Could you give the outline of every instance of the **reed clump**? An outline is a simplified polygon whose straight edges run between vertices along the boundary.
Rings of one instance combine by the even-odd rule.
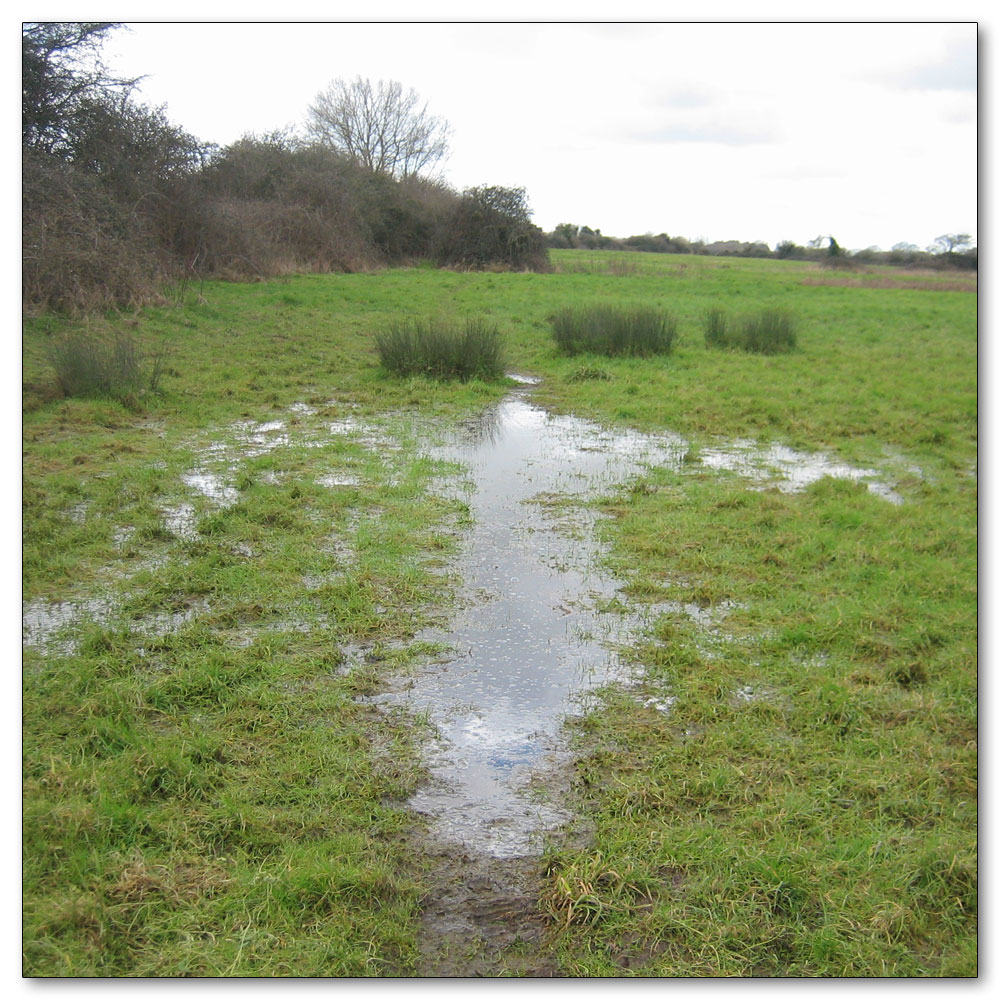
[[[670,313],[648,307],[599,305],[561,309],[551,320],[555,342],[562,352],[571,355],[586,353],[603,354],[609,356],[647,356],[670,353],[677,336],[677,320]]]
[[[781,310],[767,309],[732,320],[723,309],[711,309],[705,314],[704,323],[705,344],[708,348],[737,349],[752,353],[770,355],[789,352],[795,349],[797,342],[796,322],[791,315]]]
[[[375,336],[375,345],[381,366],[390,373],[401,376],[425,375],[437,378],[457,378],[464,382],[474,378],[487,380],[500,378],[504,372],[504,339],[497,325],[479,318],[470,318],[460,325],[452,321],[413,318],[393,323]]]
[[[136,337],[123,330],[108,335],[96,333],[74,331],[58,338],[48,349],[48,360],[54,370],[58,382],[65,395],[73,397],[107,397],[123,402],[133,399],[147,392],[156,391],[163,373],[163,353],[149,355]]]

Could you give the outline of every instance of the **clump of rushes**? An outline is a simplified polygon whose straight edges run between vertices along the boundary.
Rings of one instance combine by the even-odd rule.
[[[797,340],[794,320],[788,313],[778,310],[764,310],[742,318],[735,324],[730,324],[728,316],[722,309],[712,309],[706,313],[704,325],[706,346],[713,348],[737,348],[751,353],[772,354],[789,352],[795,348]]]
[[[646,356],[669,353],[676,338],[677,322],[671,314],[647,307],[589,306],[576,308],[565,308],[552,317],[553,336],[559,349],[567,354],[596,353],[612,356]]]
[[[740,335],[744,350],[755,353],[770,354],[792,351],[796,345],[796,334],[794,321],[791,316],[781,310],[764,310],[757,314],[743,319],[740,325]]]
[[[376,334],[375,344],[380,363],[390,373],[398,375],[421,374],[439,378],[456,377],[464,381],[474,378],[495,379],[503,375],[503,338],[497,326],[482,319],[470,318],[461,327],[450,321],[410,319],[393,323],[387,330]]]
[[[162,374],[162,355],[147,358],[137,338],[124,331],[118,331],[113,335],[89,334],[77,331],[62,336],[51,345],[48,352],[48,360],[64,393],[69,396],[106,397],[125,402],[147,391],[156,391]]]
[[[720,348],[730,346],[728,331],[728,317],[724,310],[716,308],[708,311],[705,316],[705,338],[706,346]]]

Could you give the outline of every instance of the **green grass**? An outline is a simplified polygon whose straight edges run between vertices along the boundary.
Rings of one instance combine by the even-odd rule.
[[[976,854],[975,538],[965,502],[932,485],[909,505],[895,507],[855,485],[824,479],[800,495],[754,492],[698,474],[660,474],[607,505],[621,573],[633,594],[653,600],[699,601],[710,607],[735,602],[714,642],[686,614],[661,614],[648,640],[633,652],[648,681],[676,698],[667,716],[615,695],[579,725],[581,791],[600,826],[592,846],[558,853],[550,863],[571,871],[594,867],[644,876],[643,891],[622,903],[613,880],[600,881],[590,909],[608,913],[606,930],[568,925],[565,960],[580,975],[612,972],[622,933],[655,944],[652,975],[969,975],[975,970]],[[755,699],[738,697],[751,686]]]
[[[109,521],[134,527],[102,588],[119,602],[108,619],[81,626],[77,648],[45,657],[30,648],[25,656],[26,890],[26,971],[43,975],[371,975],[408,967],[412,954],[419,862],[390,841],[408,822],[394,802],[407,795],[420,772],[411,720],[381,721],[354,699],[376,683],[369,673],[340,676],[347,645],[365,639],[384,670],[403,669],[422,650],[410,640],[448,587],[437,565],[453,543],[447,523],[457,512],[426,495],[428,463],[379,461],[357,446],[313,444],[243,461],[233,473],[240,497],[222,510],[204,502],[194,537],[171,537],[154,511],[174,501],[167,474],[140,488],[140,474],[117,477],[118,503],[101,488],[84,492],[95,523],[90,548],[107,549]],[[318,486],[318,473],[357,479],[357,487]],[[57,595],[74,596],[75,569],[67,566]],[[53,574],[52,561],[40,552],[25,562]],[[30,532],[30,553],[52,543]],[[165,616],[175,616],[170,627],[154,627]]]
[[[411,418],[446,427],[499,400],[503,382],[389,376],[379,365],[375,337],[399,320],[439,310],[501,326],[511,369],[544,377],[535,397],[553,409],[616,424],[685,434],[693,456],[719,439],[775,441],[888,470],[905,502],[895,506],[855,485],[824,479],[798,494],[759,489],[690,461],[680,473],[662,469],[602,502],[612,562],[630,596],[730,609],[712,635],[684,614],[663,612],[631,653],[652,689],[676,699],[665,714],[614,688],[571,729],[580,760],[572,797],[595,829],[586,846],[550,848],[541,900],[564,974],[580,975],[970,976],[977,970],[976,295],[909,286],[890,269],[841,285],[808,263],[630,255],[624,266],[598,267],[584,251],[555,252],[556,274],[468,274],[415,269],[203,288],[202,299],[85,324],[88,330],[129,330],[169,358],[157,394],[128,401],[63,397],[48,359],[51,343],[85,325],[47,315],[24,324],[24,585],[26,601],[112,599],[112,611],[67,631],[76,645],[24,655],[24,972],[30,976],[409,975],[417,966],[423,864],[402,800],[421,778],[419,719],[380,716],[358,699],[427,652],[413,638],[422,623],[447,620],[454,587],[447,568],[468,512],[430,488],[446,470],[414,454]],[[570,357],[556,350],[547,319],[559,310],[637,303],[676,315],[678,332],[670,357]],[[781,309],[797,319],[797,350],[773,356],[707,349],[702,319],[710,307],[736,316]],[[231,492],[223,506],[183,481],[192,470],[214,474]],[[340,667],[359,642],[369,655],[347,676]],[[164,516],[187,505],[186,531]]]

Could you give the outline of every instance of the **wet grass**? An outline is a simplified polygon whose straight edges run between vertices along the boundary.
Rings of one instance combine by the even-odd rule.
[[[446,617],[453,592],[447,566],[467,511],[430,489],[443,470],[415,456],[407,419],[442,425],[477,413],[504,393],[503,383],[390,377],[379,368],[375,336],[402,316],[432,314],[449,301],[456,321],[483,316],[505,329],[510,367],[544,377],[535,397],[554,409],[650,431],[672,429],[691,440],[691,461],[680,473],[660,469],[602,504],[615,567],[631,597],[716,609],[714,632],[682,612],[659,611],[652,633],[630,653],[669,712],[614,689],[573,728],[580,757],[573,795],[596,829],[586,847],[554,846],[546,857],[542,898],[551,948],[566,975],[968,976],[976,971],[976,460],[976,300],[963,291],[808,285],[816,270],[795,262],[635,256],[635,266],[586,270],[586,254],[567,251],[551,275],[469,274],[416,270],[204,287],[203,299],[85,323],[35,316],[24,325],[24,597],[30,602],[102,599],[112,610],[66,627],[67,646],[24,650],[24,971],[29,975],[405,975],[417,969],[423,875],[414,818],[397,805],[420,780],[420,726],[404,716],[381,717],[362,701],[390,671],[413,669],[427,651],[412,640],[420,623]],[[158,392],[129,402],[62,397],[47,356],[56,337],[128,329],[169,358]],[[798,494],[758,488],[698,464],[698,450],[721,438],[779,442],[885,470],[905,502],[896,506],[856,485],[824,479]],[[555,350],[547,319],[559,309],[641,301],[677,315],[677,340],[666,358],[605,357],[584,364]],[[706,349],[701,322],[711,307],[737,315],[778,308],[797,317],[797,351],[769,356]],[[232,490],[220,501],[183,480],[197,469]]]
[[[362,448],[276,448],[268,458],[237,463],[238,499],[228,507],[198,502],[191,537],[144,529],[171,492],[124,490],[118,516],[136,527],[101,582],[115,609],[97,620],[84,613],[71,649],[25,651],[26,972],[36,975],[375,975],[406,968],[415,954],[413,930],[420,862],[390,844],[409,822],[394,802],[408,795],[420,771],[412,719],[377,719],[355,698],[373,688],[373,667],[343,672],[351,643],[362,643],[366,663],[398,671],[426,650],[411,641],[415,629],[430,621],[448,586],[438,564],[452,544],[447,523],[457,511],[427,496],[428,463],[378,460]],[[349,468],[357,487],[318,486],[317,473]],[[110,542],[95,530],[94,547],[101,552]],[[280,468],[276,484],[263,476]],[[95,509],[109,501],[97,493]]]
[[[613,696],[579,725],[578,794],[590,814],[599,817],[599,832],[586,850],[556,851],[548,861],[553,873],[597,871],[577,882],[577,917],[568,910],[574,893],[554,874],[545,901],[561,925],[564,962],[579,975],[606,975],[629,966],[623,939],[644,945],[643,974],[695,976],[965,976],[975,974],[977,911],[976,813],[975,540],[968,498],[932,485],[898,508],[853,484],[822,480],[799,495],[754,491],[701,474],[659,474],[606,506],[621,573],[633,595],[657,602],[733,603],[715,636],[683,614],[664,612],[634,655],[648,681],[673,699],[668,712],[638,711],[634,700]],[[644,880],[622,897],[624,882],[608,873],[638,873]]]

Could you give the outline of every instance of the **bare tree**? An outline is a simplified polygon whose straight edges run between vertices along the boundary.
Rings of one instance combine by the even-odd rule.
[[[405,92],[399,82],[379,80],[375,85],[359,76],[353,82],[338,78],[319,94],[308,110],[306,125],[309,136],[315,141],[343,153],[374,172],[404,178],[415,175],[443,159],[447,155],[450,127],[444,119],[429,114],[416,92],[412,88]]]

